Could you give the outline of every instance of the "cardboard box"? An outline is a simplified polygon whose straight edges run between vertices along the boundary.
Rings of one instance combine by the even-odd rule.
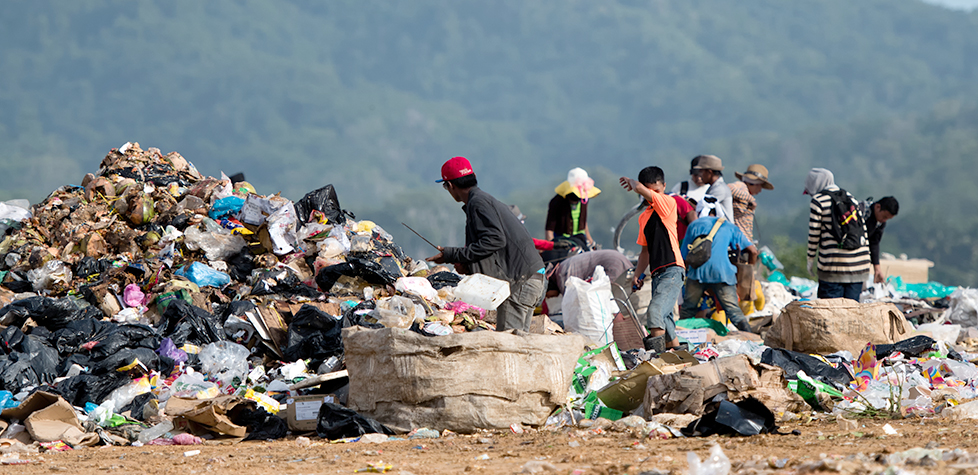
[[[619,379],[602,388],[597,394],[599,399],[610,408],[625,412],[638,408],[643,402],[647,386],[648,377],[652,376],[673,373],[699,363],[691,354],[685,351],[663,353],[657,358],[643,362],[625,374]]]
[[[298,432],[311,432],[316,430],[319,410],[323,403],[337,403],[336,396],[332,394],[325,395],[316,395],[291,397],[286,400],[288,406],[286,412],[286,420],[291,431]]]

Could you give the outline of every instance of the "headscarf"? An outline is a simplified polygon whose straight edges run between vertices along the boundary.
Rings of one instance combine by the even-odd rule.
[[[832,172],[823,168],[812,168],[809,173],[806,179],[804,194],[812,195],[813,196],[825,189],[834,185],[834,176]]]

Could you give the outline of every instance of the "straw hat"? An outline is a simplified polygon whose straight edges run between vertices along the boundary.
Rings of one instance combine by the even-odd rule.
[[[751,164],[743,174],[735,172],[735,176],[746,183],[758,185],[762,185],[763,188],[769,190],[773,190],[774,186],[768,181],[768,171],[765,166],[758,164]]]
[[[703,169],[717,171],[722,171],[724,167],[723,168],[721,159],[713,155],[702,155],[697,157],[698,160],[695,166],[693,166],[693,169]]]
[[[567,179],[555,188],[555,192],[562,197],[567,197],[567,195],[572,193],[579,197],[585,202],[590,198],[597,196],[602,191],[594,186],[594,180],[589,177],[586,171],[581,168],[574,168],[569,171]]]

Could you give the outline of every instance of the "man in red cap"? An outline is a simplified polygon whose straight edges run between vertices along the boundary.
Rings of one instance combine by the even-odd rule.
[[[457,202],[463,203],[462,210],[466,213],[465,247],[438,247],[440,253],[426,259],[433,262],[461,264],[467,272],[483,274],[510,282],[510,297],[497,307],[496,331],[514,329],[528,331],[534,309],[542,301],[545,288],[544,265],[531,236],[510,208],[479,188],[475,173],[469,161],[463,157],[454,157],[443,164],[441,171],[442,179],[438,180]]]

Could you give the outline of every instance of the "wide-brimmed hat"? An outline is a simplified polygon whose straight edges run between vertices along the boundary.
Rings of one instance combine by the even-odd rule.
[[[569,171],[567,181],[563,182],[555,188],[555,192],[562,197],[567,197],[567,195],[572,193],[586,202],[588,199],[598,195],[602,191],[594,186],[594,180],[589,177],[586,171],[581,168],[574,168]]]
[[[743,174],[735,172],[735,177],[746,183],[753,184],[760,184],[765,189],[773,191],[774,187],[768,179],[768,171],[765,166],[758,164],[751,164]]]
[[[700,155],[696,164],[692,169],[703,169],[717,171],[722,171],[724,167],[723,168],[721,159],[715,156],[711,155]]]

